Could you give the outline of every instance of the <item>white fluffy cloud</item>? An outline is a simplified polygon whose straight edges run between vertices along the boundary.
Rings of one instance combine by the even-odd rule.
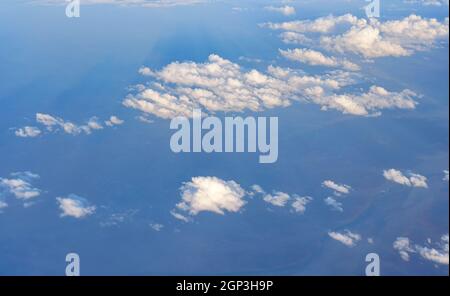
[[[18,199],[25,200],[23,201],[28,201],[37,197],[40,196],[41,192],[40,190],[36,188],[31,184],[34,180],[39,178],[39,175],[28,172],[20,172],[11,174],[11,178],[0,178],[0,189],[2,188],[12,195]]]
[[[296,10],[295,8],[291,6],[285,5],[286,6],[278,7],[272,6],[268,6],[263,9],[265,9],[269,11],[272,11],[280,13],[286,16],[294,15],[296,14]]]
[[[246,203],[244,197],[246,193],[239,184],[233,181],[225,181],[215,177],[194,177],[190,182],[186,182],[181,188],[181,195],[182,201],[176,205],[176,210],[186,213],[189,215],[194,216],[204,211],[212,212],[217,214],[224,215],[226,211],[235,213],[240,211]],[[185,216],[172,210],[172,214],[175,218],[186,221]]]
[[[89,204],[86,199],[73,194],[72,194],[67,197],[57,197],[56,199],[60,209],[62,211],[60,215],[62,217],[71,217],[79,219],[94,214],[96,207]]]
[[[156,81],[148,86],[139,85],[136,89],[138,93],[128,95],[123,102],[124,106],[163,118],[169,119],[179,116],[191,117],[193,108],[198,108],[211,113],[218,112],[238,112],[246,110],[259,111],[272,108],[289,106],[294,101],[300,101],[318,104],[325,110],[333,109],[349,114],[362,116],[379,115],[381,109],[414,109],[416,104],[413,99],[416,95],[407,89],[399,93],[388,91],[380,87],[373,86],[367,94],[336,94],[343,87],[353,84],[354,80],[351,74],[347,72],[337,71],[322,75],[309,76],[298,70],[269,66],[265,73],[256,70],[242,71],[240,66],[216,55],[210,55],[207,63],[182,62],[175,62],[168,65],[159,71],[148,70]]]
[[[334,194],[339,196],[343,194],[349,194],[351,189],[352,188],[348,185],[344,184],[339,184],[331,180],[327,180],[322,183],[322,185],[325,187],[334,190]]]
[[[116,116],[111,116],[109,120],[105,121],[105,124],[108,126],[121,125],[124,123],[124,120],[121,119]]]
[[[287,204],[290,199],[290,198],[289,194],[282,192],[275,192],[272,194],[266,194],[263,199],[264,199],[264,201],[271,204],[271,205],[279,207],[283,207]]]
[[[420,255],[423,259],[430,261],[437,264],[445,265],[449,265],[449,236],[450,235],[446,234],[441,237],[440,242],[436,243],[432,246],[431,239],[427,246],[415,245],[412,244],[409,238],[403,237],[397,238],[393,245],[394,249],[398,251],[402,259],[406,261],[410,261],[410,255],[416,253]]]
[[[355,246],[357,242],[361,240],[361,235],[352,232],[348,230],[344,230],[344,232],[329,232],[328,235],[333,239],[349,247],[353,247]]]
[[[314,50],[297,48],[297,49],[280,50],[281,55],[290,60],[299,62],[304,63],[315,66],[340,67],[350,71],[356,71],[361,70],[359,66],[345,59],[339,59],[335,57],[330,56],[326,56],[322,53]]]
[[[447,17],[443,22],[433,18],[429,19],[418,16],[413,14],[400,20],[394,20],[382,22],[376,19],[372,19],[368,20],[347,14],[342,16],[335,17],[335,16],[322,17],[314,20],[309,20],[279,23],[268,23],[263,26],[276,30],[283,30],[288,32],[305,34],[312,33],[316,33],[321,34],[320,42],[315,45],[326,49],[344,54],[357,54],[365,58],[377,58],[389,56],[399,57],[412,55],[416,51],[431,49],[435,44],[441,40],[448,40],[449,28],[449,20]],[[348,29],[342,33],[337,32],[344,24]]]
[[[38,128],[29,126],[25,126],[25,127],[17,129],[15,132],[15,135],[19,137],[25,137],[23,138],[30,137],[36,137],[40,135],[41,133],[41,132]]]
[[[413,173],[409,173],[406,177],[401,171],[394,169],[388,169],[390,170],[385,170],[383,173],[384,177],[388,180],[399,184],[411,187],[428,188],[427,179],[426,177],[418,174]]]

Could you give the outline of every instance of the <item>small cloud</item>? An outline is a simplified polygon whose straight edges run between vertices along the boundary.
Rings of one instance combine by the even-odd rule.
[[[20,172],[11,174],[11,178],[0,178],[0,188],[2,188],[17,198],[26,201],[38,197],[42,192],[38,189],[33,187],[31,183],[33,180],[39,178],[39,175],[28,172]]]
[[[284,207],[290,199],[290,198],[289,194],[282,192],[276,192],[272,194],[266,194],[263,199],[265,202],[269,203],[274,206],[280,207]]]
[[[176,209],[192,216],[198,215],[201,212],[205,211],[223,215],[227,212],[231,212],[235,213],[240,211],[246,203],[244,197],[246,192],[242,189],[240,185],[234,181],[227,181],[214,177],[195,177],[189,182],[187,182],[180,188],[181,192],[182,201],[176,205]],[[175,218],[186,221],[186,217],[173,211],[172,214]]]
[[[96,208],[95,206],[91,206],[86,199],[73,194],[71,194],[67,197],[60,197],[56,198],[59,205],[59,207],[62,212],[60,215],[62,217],[71,217],[79,219],[91,215],[95,212]]]
[[[162,230],[164,227],[164,225],[156,223],[155,224],[151,224],[149,225],[151,229],[152,229],[157,232],[163,231]]]
[[[342,233],[336,232],[329,232],[328,235],[332,238],[349,247],[353,247],[355,246],[357,242],[361,240],[361,235],[352,232],[348,230],[346,230]]]
[[[343,184],[338,184],[333,181],[329,180],[327,180],[322,183],[322,185],[325,187],[334,190],[334,194],[338,196],[342,195],[343,194],[349,194],[351,189],[351,187],[347,185]]]
[[[312,197],[306,196],[307,197],[294,196],[294,202],[292,203],[292,207],[296,213],[298,213],[302,214],[306,211],[306,207],[313,199]]]
[[[443,180],[447,182],[449,182],[449,170],[444,170],[443,173],[444,171],[444,176]]]
[[[18,137],[24,137],[22,138],[31,137],[36,137],[40,135],[41,133],[41,132],[38,128],[29,126],[25,126],[25,127],[17,129],[14,134]]]
[[[296,10],[294,7],[286,5],[287,6],[278,7],[272,6],[268,6],[264,8],[266,10],[280,13],[286,16],[296,15]]]
[[[325,204],[329,206],[334,210],[336,211],[343,212],[343,205],[342,203],[337,201],[336,199],[332,197],[327,197],[329,198],[324,199]]]
[[[116,116],[111,116],[109,120],[104,122],[106,125],[112,127],[110,126],[121,125],[124,123],[124,120],[122,120]]]

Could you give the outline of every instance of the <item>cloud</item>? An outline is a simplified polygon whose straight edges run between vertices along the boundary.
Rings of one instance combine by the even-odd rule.
[[[334,210],[336,211],[343,212],[343,205],[342,203],[337,201],[335,198],[331,197],[326,197],[328,198],[324,199],[325,204],[329,206]]]
[[[10,194],[11,194],[16,198],[21,200],[28,201],[37,197],[41,195],[41,190],[34,187],[31,183],[34,180],[39,178],[39,175],[28,172],[20,172],[11,174],[12,178],[0,178],[0,189],[4,188],[3,189]]]
[[[427,179],[426,177],[418,174],[413,173],[409,173],[409,177],[404,175],[401,171],[394,169],[384,170],[383,174],[385,178],[386,179],[393,182],[403,185],[411,187],[426,188],[428,188]]]
[[[393,244],[394,249],[398,251],[401,257],[404,261],[409,261],[410,259],[410,253],[414,253],[415,252],[411,245],[409,238],[404,237],[400,237],[396,239],[396,240]]]
[[[280,50],[281,55],[290,60],[308,64],[314,66],[340,67],[350,71],[359,71],[361,67],[345,59],[340,60],[335,57],[330,57],[326,56],[320,52],[314,50],[306,49],[301,49],[297,48],[297,49]]]
[[[157,232],[163,231],[162,230],[164,227],[164,225],[156,223],[153,223],[149,225],[151,229],[152,229]]]
[[[282,192],[274,192],[274,194],[266,194],[263,199],[265,202],[269,203],[274,206],[280,207],[284,207],[290,199],[290,198],[289,194]]]
[[[294,196],[294,200],[291,206],[292,206],[293,210],[297,213],[303,214],[306,210],[306,206],[314,199],[312,197],[306,196],[307,197]]]
[[[100,130],[104,128],[97,117],[91,117],[86,123],[81,125],[75,124],[71,122],[58,117],[53,116],[49,114],[40,113],[36,113],[36,122],[44,126],[46,130],[50,132],[54,132],[61,131],[67,134],[74,135],[85,134],[89,135],[96,130]],[[15,131],[16,136],[23,137],[35,137],[42,134],[41,130],[35,127],[26,126]],[[123,120],[121,120],[115,116],[111,116],[109,120],[105,121],[106,126],[111,126],[123,124]]]
[[[86,217],[95,213],[97,207],[89,205],[86,199],[73,194],[71,194],[67,197],[57,197],[56,199],[60,209],[63,212],[59,215],[62,217],[71,217],[79,219]]]
[[[266,10],[280,13],[286,16],[296,15],[296,11],[294,7],[286,5],[287,6],[278,7],[272,6],[268,6],[264,8]]]
[[[353,247],[355,246],[357,242],[361,240],[361,235],[352,232],[348,230],[343,230],[345,231],[341,233],[337,232],[329,232],[328,235],[333,239],[349,247]]]
[[[269,66],[265,73],[255,70],[243,71],[239,65],[215,55],[210,55],[206,63],[184,62],[174,62],[166,66],[161,71],[151,71],[154,82],[146,86],[141,85],[136,88],[137,93],[129,94],[123,101],[124,106],[165,119],[170,119],[179,116],[191,117],[193,108],[202,109],[208,113],[223,112],[241,112],[247,110],[256,112],[279,107],[286,107],[297,101],[319,104],[323,110],[334,109],[350,115],[364,116],[379,115],[381,109],[414,109],[416,104],[413,99],[416,95],[407,89],[399,93],[388,91],[380,87],[373,86],[367,94],[335,94],[343,87],[353,84],[355,78],[348,72],[336,71],[322,75],[309,76],[298,70]]]
[[[176,210],[187,213],[189,215],[194,216],[205,211],[223,215],[227,212],[235,213],[240,211],[247,202],[244,200],[245,192],[238,183],[231,181],[225,181],[215,177],[195,177],[189,182],[187,182],[180,188],[182,201],[176,205]],[[186,217],[173,211],[172,214],[175,218],[182,220],[186,220]]]
[[[15,135],[19,137],[36,137],[40,135],[41,133],[41,132],[38,128],[29,126],[25,126],[25,127],[17,129],[15,132]]]
[[[8,204],[5,202],[0,200],[0,214],[2,211],[2,209],[4,209],[8,207]]]
[[[319,42],[316,45],[328,50],[344,54],[356,54],[366,58],[376,58],[392,56],[394,57],[409,56],[418,51],[428,50],[441,40],[448,40],[449,26],[449,19],[447,18],[442,22],[432,18],[428,19],[413,14],[400,20],[394,20],[382,22],[376,19],[367,20],[347,14],[339,17],[331,16],[323,17],[313,20],[308,20],[280,23],[267,23],[262,26],[275,30],[282,30],[295,33],[308,34],[314,33],[322,35]],[[342,33],[337,33],[343,26],[348,28]]]
[[[447,182],[449,182],[449,170],[444,170],[443,173],[444,171],[444,176],[443,180]]]
[[[440,242],[436,243],[434,246],[430,246],[433,243],[429,239],[429,246],[412,245],[410,239],[405,237],[401,237],[397,238],[393,245],[394,249],[398,251],[401,257],[405,261],[410,261],[410,255],[416,253],[420,255],[423,259],[430,261],[437,264],[445,265],[449,265],[449,236],[450,235],[446,234],[441,237]]]
[[[122,125],[124,122],[124,120],[122,120],[116,116],[111,116],[109,120],[105,121],[105,123],[106,125],[111,127],[115,125]]]
[[[325,17],[321,17],[314,20],[306,20],[294,21],[279,23],[265,23],[260,26],[265,27],[275,30],[281,30],[299,33],[327,33],[331,32],[339,25],[355,25],[358,23],[362,23],[365,21],[350,14],[345,15],[336,17],[331,15]]]
[[[329,180],[327,180],[322,183],[322,185],[325,187],[334,190],[334,194],[339,196],[343,194],[349,194],[351,189],[351,187],[345,184],[338,184],[333,181]]]

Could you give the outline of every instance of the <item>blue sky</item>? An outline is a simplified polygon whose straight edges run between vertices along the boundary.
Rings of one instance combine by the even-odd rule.
[[[61,1],[1,1],[0,5],[0,275],[64,275],[66,253],[79,253],[83,275],[363,275],[368,252],[380,254],[382,275],[448,275],[448,170],[449,120],[448,1],[382,1],[380,19],[368,20],[363,9],[365,1],[229,1],[161,1],[142,1],[134,5],[119,0],[101,4],[82,1],[80,18],[67,18]],[[232,115],[251,116],[275,116],[279,118],[279,159],[274,164],[260,164],[254,153],[173,153],[170,148],[170,118],[189,112],[194,106],[221,118]],[[207,100],[194,91],[199,89],[208,94]]]

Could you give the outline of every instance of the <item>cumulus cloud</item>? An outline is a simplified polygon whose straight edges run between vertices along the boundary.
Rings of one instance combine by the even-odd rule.
[[[400,20],[393,20],[382,22],[376,19],[360,19],[354,16],[348,14],[336,17],[332,16],[323,17],[313,20],[308,20],[279,23],[272,23],[264,24],[264,26],[272,29],[304,34],[313,33],[322,35],[317,46],[321,46],[327,50],[341,53],[342,54],[356,54],[366,58],[377,58],[391,56],[398,57],[411,55],[418,51],[427,50],[431,48],[438,42],[442,40],[448,40],[449,26],[449,20],[447,17],[443,22],[432,18],[428,19],[413,14]],[[342,26],[348,27],[342,34],[338,32]]]
[[[285,5],[286,6],[278,7],[272,6],[268,6],[264,8],[266,10],[280,13],[286,16],[288,16],[296,14],[296,12],[295,8],[291,6]]]
[[[289,194],[282,192],[274,192],[274,194],[266,194],[263,199],[265,202],[269,203],[274,206],[280,207],[284,207],[290,199],[290,198]]]
[[[343,212],[344,211],[342,203],[337,201],[335,198],[331,197],[327,197],[324,201],[326,205],[327,205],[333,209],[334,210],[339,212]]]
[[[207,63],[183,62],[175,62],[168,65],[159,71],[151,71],[154,81],[148,86],[139,85],[136,89],[137,93],[130,94],[123,100],[123,105],[162,118],[169,119],[179,116],[191,117],[193,108],[202,109],[208,113],[223,112],[240,112],[248,109],[255,112],[278,107],[287,107],[294,101],[310,102],[321,105],[323,110],[334,109],[351,115],[368,116],[375,114],[379,115],[381,109],[414,109],[416,104],[414,100],[415,94],[407,90],[397,93],[388,91],[380,87],[373,86],[367,94],[335,94],[343,87],[355,83],[354,79],[349,72],[336,71],[322,75],[309,76],[298,70],[269,66],[266,73],[255,70],[243,71],[239,65],[215,55],[210,55]]]
[[[16,198],[21,200],[28,201],[37,197],[41,195],[41,190],[36,188],[31,184],[34,180],[39,178],[39,175],[29,172],[19,172],[11,174],[11,178],[0,178],[0,189],[2,189]]]
[[[299,62],[304,63],[315,66],[340,67],[350,71],[356,71],[361,70],[359,66],[345,59],[338,59],[335,57],[330,56],[326,56],[322,53],[314,50],[297,48],[297,49],[280,50],[281,55],[290,60]]]
[[[402,185],[411,187],[428,188],[427,179],[426,177],[418,174],[413,173],[409,173],[406,177],[401,171],[394,169],[388,169],[390,170],[385,170],[383,173],[384,177],[388,180]]]
[[[397,238],[393,245],[394,249],[398,251],[401,257],[405,261],[410,261],[410,254],[418,254],[424,259],[432,262],[438,264],[445,265],[449,265],[449,236],[450,235],[446,234],[441,237],[440,241],[433,245],[430,239],[427,246],[413,245],[409,238],[403,237]]]
[[[105,124],[108,126],[121,125],[124,123],[124,120],[121,119],[116,116],[111,116],[109,120],[105,121]]]
[[[190,182],[186,182],[181,188],[181,195],[182,201],[176,205],[176,210],[172,211],[172,215],[176,218],[185,221],[187,220],[186,216],[175,211],[180,211],[192,216],[198,215],[201,212],[205,211],[223,215],[227,212],[235,213],[240,211],[246,203],[244,197],[246,193],[236,181],[225,181],[216,177],[194,177]]]
[[[60,217],[71,217],[79,219],[94,214],[96,207],[89,204],[89,202],[84,198],[78,196],[74,194],[71,194],[67,197],[57,197],[56,199],[58,204],[61,211]]]
[[[325,187],[334,190],[334,194],[338,196],[339,196],[343,194],[349,194],[351,189],[352,188],[348,185],[344,184],[338,184],[331,180],[327,180],[322,183],[322,185]]]
[[[312,197],[306,196],[307,197],[294,196],[294,200],[291,205],[295,213],[303,214],[306,210],[306,206],[314,199]]]
[[[25,126],[25,127],[17,129],[14,134],[18,137],[25,137],[23,138],[30,137],[36,137],[40,135],[41,133],[41,132],[38,128],[29,126]]]
[[[333,239],[349,247],[353,247],[355,246],[357,242],[361,240],[361,235],[352,232],[348,230],[344,230],[344,232],[329,232],[328,235]]]

